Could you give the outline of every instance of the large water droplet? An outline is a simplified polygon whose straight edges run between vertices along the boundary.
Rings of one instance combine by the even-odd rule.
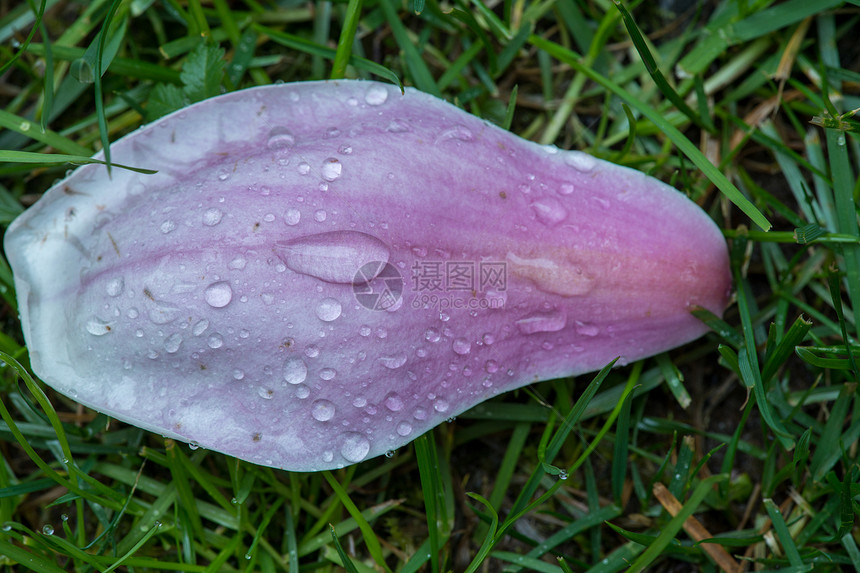
[[[465,355],[470,352],[471,344],[467,339],[463,338],[456,338],[452,344],[452,348],[455,353],[459,355]]]
[[[326,322],[330,322],[340,317],[342,310],[342,305],[337,299],[329,297],[319,302],[316,308],[316,313],[317,317]]]
[[[296,385],[304,382],[307,376],[308,370],[306,365],[302,359],[298,358],[291,358],[285,361],[283,375],[287,383]]]
[[[395,369],[399,368],[405,364],[407,360],[407,355],[404,351],[393,355],[380,357],[379,360],[385,367],[391,369]]]
[[[537,218],[541,223],[551,227],[560,223],[566,219],[568,215],[568,211],[564,207],[559,200],[551,197],[546,197],[532,203],[531,206],[534,211]]]
[[[328,158],[323,163],[321,174],[326,181],[333,181],[339,178],[342,172],[342,164],[337,158]]]
[[[374,84],[369,87],[365,94],[365,100],[367,104],[374,106],[379,106],[386,102],[388,95],[388,90],[385,86],[378,84]]]
[[[102,336],[112,331],[112,327],[110,323],[94,316],[87,321],[85,326],[86,330],[91,334],[95,336]]]
[[[231,302],[233,293],[229,283],[225,281],[220,281],[210,284],[205,291],[205,299],[208,304],[215,308],[222,308],[226,306]]]
[[[295,138],[289,130],[283,127],[278,126],[270,129],[267,145],[270,150],[283,150],[292,147],[295,143]]]
[[[516,321],[517,328],[524,334],[531,334],[543,332],[556,332],[562,330],[566,324],[566,314],[559,311],[547,312],[549,313],[538,312],[530,314]]]
[[[327,282],[335,283],[352,284],[359,269],[372,262],[386,263],[389,259],[390,253],[388,246],[377,238],[365,233],[354,231],[334,231],[300,237],[291,241],[276,244],[274,249],[279,258],[293,271],[314,277]],[[381,270],[386,265],[380,264],[376,266]],[[363,277],[371,281],[374,277]]]
[[[218,224],[221,220],[223,216],[223,212],[217,208],[211,208],[206,210],[203,214],[202,219],[204,225],[209,226],[214,226]]]
[[[333,403],[327,400],[320,399],[313,402],[311,408],[311,414],[314,419],[323,422],[331,420],[335,413],[335,407]]]
[[[348,462],[355,463],[362,461],[367,455],[370,449],[370,443],[368,439],[360,433],[354,432],[346,432],[339,437],[341,442],[340,453]]]

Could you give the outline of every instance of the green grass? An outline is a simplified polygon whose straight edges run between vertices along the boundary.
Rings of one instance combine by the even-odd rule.
[[[573,380],[546,381],[478,406],[393,454],[333,472],[298,474],[264,468],[162,438],[81,408],[28,375],[10,270],[0,258],[0,394],[0,567],[9,571],[500,571],[582,572],[649,571],[860,571],[858,341],[860,318],[860,232],[855,205],[860,188],[860,139],[852,112],[860,107],[860,3],[820,0],[694,2],[689,12],[662,13],[653,2],[594,0],[407,2],[384,0],[322,2],[195,0],[73,2],[30,0],[3,4],[0,20],[0,225],[5,226],[66,170],[125,133],[181,106],[222,92],[281,81],[363,77],[415,86],[535,141],[586,151],[670,181],[703,206],[722,227],[730,245],[736,297],[723,318],[700,313],[713,332],[684,348],[621,368]],[[692,517],[702,523],[706,537],[691,527]]]

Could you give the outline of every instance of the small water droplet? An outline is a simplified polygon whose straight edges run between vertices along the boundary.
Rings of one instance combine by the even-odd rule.
[[[235,270],[243,270],[247,264],[247,260],[241,255],[237,255],[232,259],[228,265],[229,268]]]
[[[293,208],[289,208],[285,214],[284,219],[286,224],[290,226],[296,226],[300,221],[301,217],[301,213],[299,209]]]
[[[581,172],[590,172],[596,165],[596,160],[591,156],[585,153],[577,151],[571,151],[565,154],[565,162],[575,169]]]
[[[393,458],[395,454],[395,450],[387,450],[384,455],[385,455],[386,458]]]
[[[424,335],[425,339],[430,342],[438,342],[441,337],[440,331],[433,327],[426,329]]]
[[[498,371],[499,365],[497,361],[491,359],[486,361],[484,367],[486,372],[490,373],[494,373]]]
[[[526,334],[532,334],[544,332],[556,332],[562,330],[566,324],[566,313],[558,311],[550,312],[535,312],[517,320],[516,324],[521,333]]]
[[[459,124],[443,131],[436,139],[437,144],[444,141],[453,140],[465,142],[471,142],[474,138],[474,134],[466,127]]]
[[[387,100],[389,92],[385,86],[374,82],[367,90],[365,94],[365,101],[368,105],[377,106],[384,104]]]
[[[362,325],[359,329],[359,335],[363,337],[369,337],[372,332],[372,330],[370,326],[366,325]]]
[[[214,226],[218,224],[221,220],[223,216],[223,212],[217,208],[211,208],[206,210],[203,214],[202,219],[204,225],[209,226]]]
[[[295,143],[295,138],[289,130],[280,126],[270,129],[267,145],[270,150],[284,150],[292,147]]]
[[[423,408],[419,407],[418,406],[413,413],[413,417],[417,420],[418,420],[422,421],[427,419],[427,411]]]
[[[305,381],[308,371],[307,367],[303,360],[299,358],[290,358],[285,362],[283,374],[286,381],[290,384],[300,384]]]
[[[342,172],[342,164],[337,158],[328,158],[323,163],[321,174],[324,179],[329,182],[334,181],[340,177]]]
[[[310,171],[311,167],[308,163],[303,161],[304,162],[300,162],[297,166],[297,172],[301,175],[307,175]]]
[[[112,328],[111,323],[103,320],[97,317],[93,316],[87,322],[85,326],[86,330],[91,334],[95,336],[102,336],[111,332]]]
[[[296,397],[300,399],[306,399],[310,394],[310,389],[307,385],[303,384],[299,384],[295,386],[296,392]]]
[[[42,529],[42,533],[46,535],[52,535],[54,534],[54,530],[53,526],[49,524],[45,524]]]
[[[319,356],[320,350],[316,345],[309,345],[305,350],[305,354],[310,358],[315,358]]]
[[[217,349],[223,346],[223,338],[219,333],[214,333],[208,337],[207,341],[207,345],[212,349]]]
[[[396,431],[399,436],[405,437],[411,434],[413,430],[412,426],[409,422],[401,421],[396,427]]]
[[[230,177],[230,173],[226,168],[222,168],[217,171],[217,177],[220,181],[224,181],[228,179]]]
[[[179,349],[182,343],[182,336],[178,333],[173,333],[165,339],[164,344],[165,350],[169,353],[176,353]]]
[[[274,397],[274,391],[270,389],[260,386],[257,390],[258,395],[264,399],[269,400]]]
[[[406,121],[399,119],[391,120],[385,130],[391,133],[406,133],[412,131],[409,125]]]
[[[364,436],[357,432],[346,432],[339,437],[341,442],[340,453],[347,461],[354,463],[362,461],[367,455],[370,449],[370,441]]]
[[[567,218],[568,212],[557,199],[550,197],[546,197],[532,203],[531,206],[535,213],[537,219],[542,223],[550,227],[557,225]]]
[[[167,234],[173,231],[176,227],[175,222],[167,220],[160,225],[160,229],[163,234]]]
[[[200,319],[192,328],[192,332],[194,336],[199,336],[203,334],[209,325],[209,321],[206,319]]]
[[[233,378],[236,380],[241,380],[244,378],[245,374],[243,370],[239,369],[234,369],[233,374]]]
[[[440,398],[434,401],[433,406],[435,411],[442,413],[446,412],[449,408],[449,403],[445,400]]]
[[[389,410],[393,412],[399,411],[404,407],[404,403],[402,398],[395,392],[389,392],[385,397],[383,401],[384,406]]]
[[[576,321],[576,330],[578,334],[589,337],[594,337],[598,335],[600,331],[598,326],[586,322]]]
[[[465,355],[469,353],[471,348],[471,343],[467,339],[463,338],[455,338],[452,344],[452,348],[455,353],[459,355]]]
[[[106,286],[106,291],[109,296],[114,297],[118,296],[123,293],[124,287],[124,279],[121,277],[117,277],[109,280]]]
[[[227,281],[220,281],[210,284],[205,291],[205,299],[208,304],[215,308],[222,308],[226,306],[231,302],[233,294],[232,289]]]
[[[312,402],[311,415],[315,420],[323,422],[331,420],[335,413],[335,407],[333,403],[327,400],[320,399]]]
[[[330,322],[335,320],[342,315],[342,305],[337,299],[329,297],[320,301],[316,308],[316,314],[319,319],[325,322]]]
[[[393,355],[380,357],[379,359],[383,366],[389,369],[396,369],[402,367],[406,363],[407,359],[407,354],[404,352],[400,352]]]
[[[319,209],[314,212],[314,217],[315,221],[320,222],[320,223],[325,221],[327,217],[327,213],[324,209]]]
[[[569,183],[565,183],[560,185],[558,189],[558,193],[562,195],[568,195],[573,193],[575,189],[574,185]]]
[[[329,381],[333,379],[336,375],[336,370],[333,368],[324,368],[320,370],[319,375],[322,380]]]

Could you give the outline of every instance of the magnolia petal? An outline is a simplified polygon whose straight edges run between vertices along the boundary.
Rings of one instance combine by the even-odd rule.
[[[717,226],[694,204],[675,190],[641,173],[593,158],[527,142],[429,95],[372,82],[338,81],[266,86],[223,95],[174,113],[114,143],[111,151],[115,162],[158,170],[154,176],[94,165],[80,167],[10,225],[4,245],[14,271],[22,321],[34,371],[51,386],[84,404],[138,426],[261,464],[305,472],[340,467],[398,448],[435,425],[496,394],[539,380],[594,371],[620,355],[625,363],[692,341],[706,330],[689,312],[695,304],[721,314],[730,288],[726,245]]]

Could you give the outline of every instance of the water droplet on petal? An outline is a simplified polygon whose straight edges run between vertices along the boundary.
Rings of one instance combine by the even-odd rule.
[[[336,370],[332,368],[323,368],[319,373],[319,375],[322,380],[329,381],[333,379],[336,375]]]
[[[574,192],[575,188],[573,184],[568,183],[566,183],[559,186],[558,193],[562,195],[568,195]]]
[[[294,226],[298,224],[301,218],[301,211],[295,208],[289,208],[285,214],[284,219],[286,224],[290,226]]]
[[[542,223],[551,227],[557,225],[566,219],[568,215],[568,212],[557,198],[547,197],[536,201],[531,204],[537,218]]]
[[[449,140],[453,140],[465,142],[471,142],[474,138],[473,132],[463,125],[456,125],[442,132],[436,139],[436,144]]]
[[[124,287],[124,279],[120,277],[109,280],[106,286],[106,291],[109,296],[114,297],[118,296],[123,293]]]
[[[306,162],[303,161],[297,165],[297,170],[300,175],[307,175],[310,171],[310,165]]]
[[[209,325],[209,321],[205,319],[200,319],[192,328],[192,332],[194,336],[199,336],[203,334]]]
[[[572,167],[581,172],[590,172],[596,165],[596,160],[591,156],[585,153],[577,151],[571,151],[565,154],[565,162]]]
[[[342,304],[336,299],[329,297],[320,301],[316,308],[316,313],[317,317],[326,322],[330,322],[340,317],[342,310]]]
[[[389,392],[385,397],[383,401],[384,406],[389,410],[393,412],[399,411],[403,408],[404,404],[403,399],[395,392]]]
[[[437,399],[433,404],[434,409],[438,412],[443,413],[449,409],[449,405],[447,401],[443,399]]]
[[[403,437],[405,437],[411,434],[413,430],[413,428],[411,424],[405,421],[402,421],[397,425],[396,430],[397,434]]]
[[[339,437],[341,442],[340,453],[348,462],[355,463],[362,461],[367,455],[370,449],[370,443],[368,439],[360,433],[354,432],[346,432]]]
[[[320,399],[313,402],[311,408],[311,414],[314,419],[323,422],[331,420],[335,413],[335,407],[333,403],[327,400]]]
[[[463,338],[456,338],[452,344],[452,348],[455,353],[459,355],[465,355],[470,352],[471,344],[467,339]]]
[[[430,342],[438,342],[441,337],[439,330],[433,327],[426,329],[424,335],[425,339]]]
[[[374,84],[369,87],[365,94],[365,100],[367,104],[374,106],[379,106],[386,102],[388,95],[388,90],[385,86],[378,84]]]
[[[169,220],[166,220],[161,224],[160,229],[163,234],[167,234],[175,230],[176,226],[174,222]]]
[[[165,350],[169,353],[174,353],[178,351],[180,347],[182,342],[182,336],[178,333],[174,333],[166,338],[164,342],[164,346]]]
[[[302,359],[298,358],[290,358],[285,362],[283,375],[285,380],[290,384],[300,384],[304,382],[307,376],[308,370],[306,365]]]
[[[270,129],[267,145],[270,150],[281,150],[291,148],[295,143],[295,138],[289,130],[283,127],[278,126]]]
[[[405,352],[401,352],[390,356],[383,356],[378,359],[386,368],[395,369],[399,368],[405,364],[407,360],[407,355]]]
[[[202,216],[203,224],[207,226],[214,226],[218,224],[221,220],[223,216],[223,212],[217,208],[210,208],[205,211]]]
[[[355,231],[334,231],[300,237],[288,242],[276,243],[275,251],[279,258],[293,271],[315,277],[326,282],[352,284],[358,271],[371,262],[387,263],[391,252],[387,245],[372,235]],[[384,268],[385,264],[378,264],[379,271]],[[363,277],[371,281],[374,277]]]
[[[330,182],[339,178],[342,172],[342,164],[337,158],[329,158],[324,161],[321,172],[323,179]]]
[[[584,336],[593,337],[597,336],[599,333],[599,328],[595,325],[586,322],[576,321],[576,329],[577,333]]]
[[[229,283],[225,281],[220,281],[210,284],[205,291],[205,299],[208,304],[215,308],[222,308],[226,306],[231,302],[233,293]]]
[[[85,326],[86,330],[91,334],[95,336],[102,336],[112,331],[112,327],[110,323],[94,316],[87,321]]]
[[[207,340],[207,344],[211,349],[215,349],[220,348],[223,344],[223,338],[219,333],[215,333],[210,335]]]
[[[566,324],[566,313],[558,311],[548,312],[549,313],[538,312],[530,314],[516,321],[517,328],[524,334],[531,334],[543,332],[556,332],[562,330]]]
[[[492,360],[487,360],[484,367],[486,372],[491,373],[496,373],[499,369],[499,365],[497,361],[490,359]]]

